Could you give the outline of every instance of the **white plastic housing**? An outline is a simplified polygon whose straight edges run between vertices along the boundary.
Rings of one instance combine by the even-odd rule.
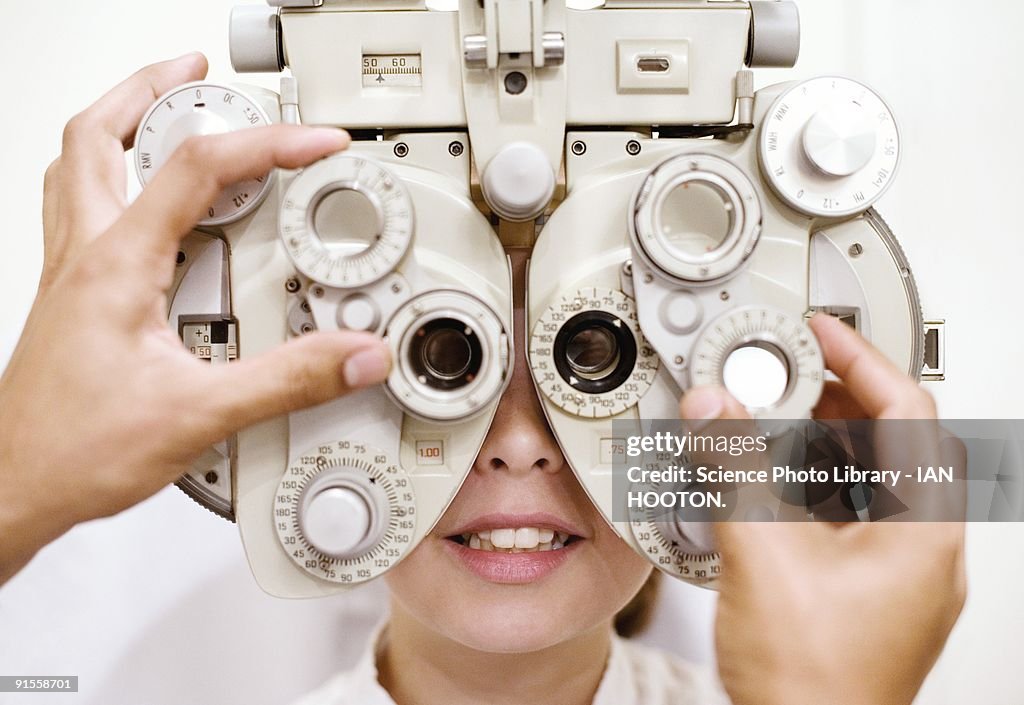
[[[796,3],[788,0],[753,0],[750,5],[752,15],[750,42],[748,49],[747,64],[753,68],[790,68],[796,65],[799,57],[801,38],[799,11]]]
[[[494,157],[485,169],[482,182],[483,193],[488,203],[497,214],[511,221],[525,221],[534,218],[542,213],[552,198],[556,186],[555,175],[544,152],[533,144],[518,141],[507,146]]]
[[[233,8],[229,23],[229,42],[231,63],[237,73],[280,72],[284,65],[281,47],[280,25],[278,12],[275,8],[258,5],[246,5]]]

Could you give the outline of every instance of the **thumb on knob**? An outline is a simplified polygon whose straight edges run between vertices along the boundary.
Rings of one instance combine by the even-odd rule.
[[[690,422],[690,427],[694,430],[701,430],[717,420],[740,420],[751,419],[745,407],[738,401],[723,387],[711,386],[693,387],[686,392],[680,404],[680,412],[683,419]]]
[[[742,496],[735,499],[740,505],[730,521],[716,522],[714,526],[715,545],[723,560],[723,571],[732,571],[744,575],[764,569],[766,557],[776,557],[776,544],[782,535],[789,537],[789,524],[766,524],[755,521],[746,521],[742,507],[756,505],[762,500],[768,507],[779,504],[766,487],[751,485],[736,487]],[[686,392],[680,404],[680,412],[690,431],[724,437],[757,436],[757,429],[747,409],[724,388],[716,386],[694,387]],[[750,453],[735,458],[727,453],[696,453],[691,460],[695,463],[712,467],[721,466],[726,470],[754,470],[763,469],[766,459],[762,454]],[[727,483],[722,485],[723,490],[731,486]]]
[[[215,378],[207,386],[217,441],[243,428],[289,412],[315,406],[384,381],[389,373],[391,364],[389,351],[384,343],[374,335],[345,331],[317,333],[294,340],[256,357],[209,368],[209,374]]]

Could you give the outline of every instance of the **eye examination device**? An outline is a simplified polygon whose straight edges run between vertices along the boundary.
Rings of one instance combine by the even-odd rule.
[[[566,458],[594,504],[625,541],[669,575],[707,586],[722,572],[709,528],[655,520],[616,521],[613,466],[622,449],[612,423],[677,418],[680,397],[694,385],[722,384],[760,420],[808,419],[826,380],[822,351],[806,320],[817,311],[840,317],[915,379],[941,379],[941,326],[925,323],[909,261],[875,206],[898,175],[902,147],[899,122],[878,92],[849,77],[827,76],[755,89],[753,69],[795,66],[801,46],[797,4],[783,0],[608,0],[598,8],[573,10],[558,0],[462,0],[457,11],[430,10],[422,0],[273,0],[237,7],[230,18],[230,56],[236,72],[282,74],[279,91],[208,81],[181,86],[155,102],[139,127],[134,155],[138,177],[146,185],[185,139],[278,123],[339,126],[354,137],[350,149],[298,171],[278,170],[227,188],[179,250],[168,321],[193,355],[214,365],[252,357],[313,331],[360,330],[384,337],[395,363],[386,384],[255,426],[211,448],[177,484],[202,506],[238,524],[251,569],[264,591],[287,598],[329,595],[380,576],[406,557],[442,516],[476,459],[514,366],[512,272],[503,245],[531,247],[524,347],[542,406]]]

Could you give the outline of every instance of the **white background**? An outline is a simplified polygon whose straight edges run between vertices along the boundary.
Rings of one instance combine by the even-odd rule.
[[[905,151],[899,181],[880,206],[913,262],[928,316],[949,320],[949,381],[933,387],[945,417],[1023,417],[1020,302],[1024,242],[1018,217],[1022,194],[1021,77],[1024,5],[1012,0],[971,3],[935,0],[801,0],[804,36],[802,61],[794,72],[760,71],[760,84],[821,73],[842,73],[870,82],[891,102],[902,123]],[[232,702],[279,703],[308,689],[350,660],[384,600],[380,585],[337,599],[289,603],[264,596],[250,579],[236,530],[170,489],[121,516],[79,527],[42,552],[24,572],[0,590],[0,675],[80,675],[80,695],[32,696],[32,702],[131,703]],[[63,123],[120,79],[146,63],[199,49],[210,57],[212,78],[230,79],[225,23],[233,0],[51,0],[44,2],[1,0],[6,81],[0,120],[0,202],[5,219],[0,229],[0,363],[8,357],[32,301],[42,256],[40,217],[42,173],[58,152]],[[1024,703],[1024,675],[1019,634],[1024,632],[1024,532],[1021,527],[971,526],[969,532],[970,601],[945,653],[920,699],[920,703]],[[671,584],[650,639],[699,660],[709,659],[713,595]],[[0,696],[0,703],[20,703],[26,696]]]

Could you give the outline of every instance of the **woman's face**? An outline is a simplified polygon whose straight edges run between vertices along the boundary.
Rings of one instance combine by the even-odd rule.
[[[522,306],[526,251],[512,251],[517,303],[515,313],[516,362],[514,374],[475,463],[457,495],[435,528],[405,560],[387,574],[393,596],[407,613],[429,629],[473,649],[490,652],[526,652],[540,650],[568,640],[605,623],[634,596],[650,574],[650,564],[627,546],[600,516],[566,462],[546,422],[533,385],[523,347],[526,336]],[[499,548],[514,539],[517,548]]]

